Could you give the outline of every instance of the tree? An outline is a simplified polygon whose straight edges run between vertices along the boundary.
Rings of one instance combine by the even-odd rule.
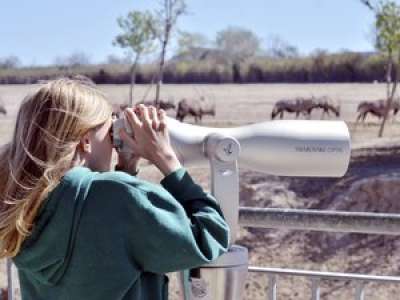
[[[162,0],[162,4],[160,9],[156,12],[158,23],[158,27],[156,31],[161,45],[161,52],[159,65],[159,69],[157,75],[156,97],[155,101],[155,105],[158,106],[159,102],[160,91],[161,85],[163,78],[164,67],[165,63],[165,59],[167,47],[172,33],[180,16],[186,13],[187,7],[185,0]]]
[[[106,64],[112,64],[116,65],[121,64],[131,64],[131,60],[130,58],[126,56],[124,57],[120,57],[113,54],[109,54],[111,55],[108,55],[105,61]]]
[[[131,68],[130,100],[130,104],[132,107],[133,101],[134,86],[136,79],[136,72],[139,61],[143,55],[147,54],[155,50],[156,28],[156,22],[154,16],[149,12],[132,11],[125,17],[120,17],[117,21],[120,28],[123,32],[115,38],[113,45],[128,49],[134,56],[133,62]]]
[[[366,0],[360,0],[364,4],[375,13],[375,31],[376,33],[375,46],[386,58],[386,66],[387,98],[383,120],[379,132],[378,136],[382,137],[384,129],[393,101],[397,86],[400,60],[400,6],[395,1],[381,0],[378,4],[374,4],[370,1]],[[392,74],[394,78],[392,80]]]
[[[327,67],[329,63],[329,54],[326,50],[318,48],[311,53],[310,57],[312,62],[311,71],[311,75],[314,75],[314,78],[312,77],[314,81],[321,82],[325,82],[329,80],[329,72],[327,69]]]
[[[289,43],[282,39],[278,36],[272,36],[269,40],[270,47],[269,45],[267,52],[270,56],[277,58],[294,58],[299,57],[299,53],[298,48],[294,46],[289,44]]]
[[[219,49],[225,52],[235,61],[241,61],[251,57],[255,55],[259,52],[260,48],[260,39],[250,30],[238,27],[229,27],[226,29],[218,32],[216,38],[216,44]]]
[[[210,43],[209,39],[204,35],[200,33],[193,33],[184,31],[180,31],[179,33],[178,44],[178,54],[182,54],[190,52],[192,49],[197,48],[202,48],[207,47]]]
[[[18,57],[14,56],[7,56],[9,57],[0,58],[0,69],[9,69],[18,68],[21,64],[21,63]]]
[[[56,57],[54,61],[54,64],[58,66],[72,67],[76,67],[85,65],[89,65],[91,62],[90,57],[89,55],[85,53],[80,51],[77,51],[66,57]]]
[[[233,82],[241,82],[241,63],[246,60],[256,55],[260,50],[260,39],[251,31],[243,28],[237,27],[229,27],[226,29],[218,32],[216,38],[216,44],[218,48],[226,54],[232,62],[232,66]]]
[[[83,52],[74,52],[76,53],[72,53],[67,59],[67,64],[74,67],[77,66],[89,65],[91,63],[91,59],[89,55]]]

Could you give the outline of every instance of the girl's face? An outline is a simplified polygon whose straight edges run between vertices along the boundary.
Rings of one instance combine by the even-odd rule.
[[[112,125],[112,121],[111,117],[108,121],[101,125],[90,131],[88,135],[88,142],[90,145],[89,147],[90,151],[85,154],[86,166],[93,170],[102,172],[111,170],[111,166],[113,145],[111,140],[110,131]]]

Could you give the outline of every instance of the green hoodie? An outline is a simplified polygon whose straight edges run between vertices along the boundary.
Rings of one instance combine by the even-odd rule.
[[[20,252],[13,260],[18,269],[23,300],[138,300],[168,299],[168,280],[165,273],[199,266],[215,259],[226,251],[228,246],[229,231],[216,200],[194,182],[184,168],[178,170],[165,177],[161,182],[162,187],[139,179],[123,172],[94,172],[84,167],[75,167],[66,173],[56,188],[52,191],[37,217],[32,233],[25,241]]]

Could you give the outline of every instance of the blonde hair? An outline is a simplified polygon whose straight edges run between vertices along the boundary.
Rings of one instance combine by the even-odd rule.
[[[12,140],[0,149],[0,258],[7,257],[12,257],[18,254],[22,243],[31,231],[38,212],[47,196],[57,185],[64,174],[75,165],[78,154],[78,146],[83,135],[92,129],[106,122],[111,116],[112,110],[104,95],[95,88],[82,82],[66,79],[59,79],[48,83],[41,87],[33,94],[25,98],[19,110]]]

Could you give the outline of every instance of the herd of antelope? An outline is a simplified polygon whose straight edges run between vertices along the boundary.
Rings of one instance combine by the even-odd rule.
[[[376,118],[381,119],[384,117],[386,108],[386,103],[387,101],[383,99],[378,99],[380,100],[370,101],[363,101],[359,104],[357,109],[358,115],[356,121],[356,122],[360,121],[364,122],[368,114],[370,114],[373,116],[378,117]],[[400,99],[394,99],[389,109],[389,113],[393,113],[392,114],[393,119],[397,114],[400,109]]]
[[[204,97],[200,97],[200,99],[190,99],[184,98],[179,101],[177,105],[171,100],[166,100],[160,99],[157,104],[153,101],[148,101],[136,103],[137,104],[151,105],[156,106],[166,111],[171,110],[176,110],[176,119],[182,122],[188,116],[192,116],[196,123],[201,122],[204,115],[208,115],[215,116],[215,103],[209,103]],[[126,104],[114,104],[113,107],[114,115],[118,116],[120,112],[124,110],[128,105]]]
[[[327,96],[316,97],[312,96],[307,98],[303,97],[297,97],[293,99],[282,99],[275,102],[271,114],[271,119],[279,118],[283,120],[284,113],[291,114],[295,114],[296,119],[301,116],[308,119],[311,118],[311,115],[314,110],[322,111],[320,118],[324,119],[325,115],[329,117],[331,112],[335,118],[340,118],[340,103]],[[195,86],[194,88],[199,97],[195,98],[183,98],[176,104],[172,99],[166,100],[161,99],[156,103],[153,101],[142,101],[143,104],[157,106],[165,110],[175,110],[175,118],[182,122],[185,118],[189,116],[193,117],[196,123],[201,122],[204,115],[208,115],[215,116],[216,112],[215,104],[216,100],[214,95],[212,103],[203,96],[207,91],[201,91]],[[363,101],[358,104],[357,111],[356,123],[365,121],[368,114],[381,119],[383,118],[386,112],[386,100],[381,99],[373,101]],[[70,78],[95,87],[95,83],[89,78],[83,75],[77,74]],[[400,108],[400,98],[394,100],[389,110],[393,117],[393,121]],[[128,105],[126,104],[113,104],[113,114],[118,116]],[[0,99],[0,115],[6,115],[7,111],[3,101]]]
[[[331,114],[336,118],[340,117],[340,104],[325,95],[321,97],[311,97],[307,98],[299,97],[292,99],[286,99],[278,100],[274,105],[271,114],[271,119],[279,118],[283,119],[284,113],[295,114],[295,117],[303,116],[305,118],[311,118],[311,113],[315,110],[322,110],[321,119]],[[176,111],[175,115],[178,120],[182,122],[185,118],[189,116],[193,117],[196,123],[201,122],[204,115],[208,115],[215,116],[215,99],[212,104],[202,96],[198,99],[189,99],[185,98],[180,100],[176,105],[173,100],[159,100],[158,106],[166,111],[171,109]],[[356,123],[360,122],[365,122],[366,118],[369,114],[380,119],[384,118],[386,107],[386,100],[380,99],[372,101],[363,101],[358,104],[357,111]],[[400,98],[394,100],[389,110],[389,114],[394,118],[400,110]],[[123,104],[121,105],[113,105],[114,114],[117,115],[129,105]],[[0,115],[6,115],[7,111],[3,102],[0,98]],[[142,102],[147,105],[156,105],[151,101]]]
[[[297,119],[301,113],[305,118],[310,118],[313,110],[317,109],[321,109],[322,113],[321,118],[324,118],[325,114],[329,116],[332,112],[334,116],[339,117],[340,115],[340,105],[327,96],[324,96],[319,98],[313,97],[308,98],[298,97],[294,99],[285,99],[277,101],[274,106],[271,115],[271,119],[275,119],[279,115],[280,119],[282,119],[285,112],[290,113],[294,113]]]
[[[284,112],[289,113],[294,113],[297,119],[301,115],[309,119],[313,110],[318,109],[322,110],[321,120],[325,115],[329,115],[331,112],[336,117],[340,117],[340,105],[327,96],[323,96],[319,98],[314,97],[306,98],[299,97],[294,99],[286,99],[277,101],[274,106],[271,115],[271,119],[275,119],[278,115],[282,120]],[[364,123],[368,114],[369,114],[380,119],[384,118],[387,100],[383,99],[378,99],[380,100],[363,101],[358,104],[357,111],[356,124],[360,121]],[[389,110],[389,115],[391,114],[393,118],[396,116],[400,109],[400,99],[394,99]]]

